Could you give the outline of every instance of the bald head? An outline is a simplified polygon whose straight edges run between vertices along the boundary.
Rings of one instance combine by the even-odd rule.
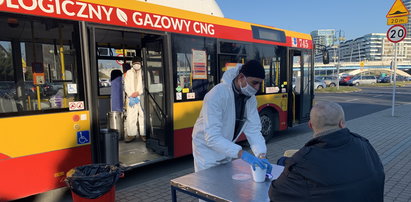
[[[345,127],[345,123],[344,112],[342,108],[339,104],[333,102],[323,101],[318,101],[313,107],[310,114],[310,125],[311,127],[314,131],[314,133],[319,133],[328,130],[339,128],[343,128]]]

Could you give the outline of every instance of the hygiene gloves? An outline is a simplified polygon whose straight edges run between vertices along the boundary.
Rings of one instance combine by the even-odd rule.
[[[272,166],[267,159],[260,159],[251,154],[246,151],[243,151],[242,154],[241,159],[245,161],[249,164],[252,165],[253,170],[257,169],[255,168],[255,164],[256,165],[263,169],[266,169],[267,167],[267,173],[271,174],[272,168]]]
[[[133,97],[129,97],[129,106],[132,107],[136,104],[138,104],[140,101],[138,97],[134,97],[133,99]]]

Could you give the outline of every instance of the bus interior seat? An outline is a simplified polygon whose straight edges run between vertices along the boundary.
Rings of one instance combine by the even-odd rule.
[[[4,112],[2,113],[9,112],[17,112],[18,110],[16,102],[14,99],[0,98],[0,112]]]

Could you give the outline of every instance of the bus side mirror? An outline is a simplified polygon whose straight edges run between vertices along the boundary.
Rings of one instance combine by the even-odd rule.
[[[328,50],[323,50],[322,54],[323,60],[323,64],[329,64],[329,54]]]

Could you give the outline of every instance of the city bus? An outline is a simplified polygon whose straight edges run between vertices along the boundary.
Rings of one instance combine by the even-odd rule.
[[[141,100],[144,111],[147,141],[135,140],[129,143],[118,140],[119,160],[122,167],[129,169],[168,159],[191,155],[191,135],[194,124],[200,112],[205,94],[219,82],[225,71],[253,59],[260,61],[265,69],[266,77],[257,95],[258,109],[262,124],[262,133],[266,139],[291,126],[308,121],[313,99],[313,43],[310,35],[282,29],[147,3],[143,1],[89,0],[76,1],[72,0],[0,0],[0,201],[22,198],[66,186],[64,180],[67,171],[81,165],[104,162],[105,149],[103,132],[107,127],[107,115],[111,110],[111,94],[110,75],[115,69],[124,73],[134,56],[141,56],[143,60],[143,75],[144,93]]]

